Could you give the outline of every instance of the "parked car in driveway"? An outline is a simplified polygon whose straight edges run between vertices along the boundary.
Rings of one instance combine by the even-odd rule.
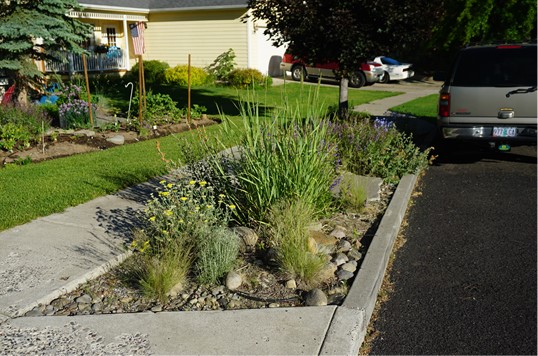
[[[336,72],[339,68],[339,64],[336,62],[329,62],[322,64],[310,64],[289,52],[286,52],[283,57],[280,67],[284,72],[291,72],[292,80],[299,81],[303,79],[310,80],[319,78],[333,80],[337,80]],[[361,64],[357,71],[353,73],[349,79],[349,85],[352,87],[359,88],[365,85],[372,85],[380,80],[384,72],[380,64],[372,62],[366,62]]]
[[[433,79],[445,81],[440,91],[438,109],[438,124],[443,138],[449,140],[467,140],[488,142],[502,150],[509,150],[511,145],[520,144],[537,144],[537,44],[511,44],[476,46],[461,49],[448,75],[437,74]]]
[[[408,63],[403,63],[396,60],[392,58],[384,56],[379,56],[374,58],[373,62],[381,64],[381,66],[384,72],[380,80],[381,83],[387,83],[394,80],[402,80],[410,78],[414,76],[414,72],[415,71],[411,70],[412,64]]]

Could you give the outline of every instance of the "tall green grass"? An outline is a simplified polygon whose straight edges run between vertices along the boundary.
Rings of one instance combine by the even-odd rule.
[[[262,118],[259,105],[253,99],[240,105],[244,136],[240,142],[241,152],[239,159],[233,162],[233,178],[238,181],[239,191],[228,191],[229,196],[235,196],[240,214],[239,218],[245,223],[249,220],[262,221],[269,208],[279,200],[301,198],[314,209],[316,216],[324,214],[331,205],[332,197],[329,188],[336,175],[336,147],[329,139],[328,125],[324,118],[324,107],[320,103],[316,93],[311,91],[304,100],[310,103],[309,108],[304,114],[298,106],[286,103],[283,108],[275,111],[269,120]],[[222,161],[218,158],[215,162],[218,170],[223,176],[227,176],[226,168],[221,165]]]

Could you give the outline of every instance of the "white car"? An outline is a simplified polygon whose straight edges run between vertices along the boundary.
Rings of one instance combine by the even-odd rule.
[[[414,76],[414,71],[410,69],[413,64],[407,63],[402,63],[392,58],[383,56],[378,57],[374,58],[373,62],[381,64],[384,71],[384,75],[380,78],[379,83],[387,83],[393,80],[402,80],[410,78]]]

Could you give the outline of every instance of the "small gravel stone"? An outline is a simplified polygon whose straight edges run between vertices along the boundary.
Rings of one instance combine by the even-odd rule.
[[[295,289],[297,288],[297,284],[295,280],[293,279],[286,281],[286,288],[291,289]]]
[[[280,304],[276,303],[270,303],[268,306],[268,308],[279,308],[280,306]]]

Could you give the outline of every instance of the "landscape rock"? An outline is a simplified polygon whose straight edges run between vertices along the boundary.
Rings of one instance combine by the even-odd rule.
[[[347,235],[345,229],[341,227],[336,227],[330,234],[330,236],[334,237],[338,239],[341,239],[346,237]]]
[[[347,255],[350,260],[358,261],[359,260],[362,258],[362,253],[359,252],[359,251],[354,248],[352,248],[352,249],[348,251]]]
[[[240,287],[242,283],[242,279],[241,275],[234,271],[230,271],[227,275],[226,280],[226,287],[230,290],[235,290]]]
[[[305,305],[310,306],[322,306],[327,305],[327,297],[324,292],[320,289],[319,288],[315,288],[307,293],[305,297]]]
[[[341,269],[349,272],[353,273],[356,271],[357,267],[357,262],[355,261],[350,261],[340,266]]]
[[[72,135],[79,136],[94,137],[96,135],[95,131],[91,130],[78,130],[72,133],[74,134]]]
[[[315,253],[333,254],[336,250],[336,246],[337,240],[333,236],[329,236],[320,231],[310,231],[309,248],[310,252]]]
[[[338,252],[347,252],[351,250],[352,246],[350,242],[344,239],[340,239],[342,240],[339,240],[336,247]]]
[[[90,295],[86,294],[83,295],[75,299],[76,302],[78,303],[91,304],[92,302],[92,297]]]
[[[238,226],[240,227],[235,227],[231,230],[239,237],[241,243],[240,246],[240,251],[245,252],[247,249],[255,247],[257,243],[259,238],[257,234],[253,229],[242,226]]]
[[[339,266],[347,262],[349,259],[346,254],[339,252],[341,253],[337,253],[335,257],[332,259],[333,263],[337,266]]]
[[[353,277],[354,275],[353,273],[342,269],[339,269],[336,274],[339,280],[340,280],[344,281],[349,279]]]
[[[122,135],[116,135],[106,139],[107,141],[116,145],[123,145],[125,142],[125,137]]]

